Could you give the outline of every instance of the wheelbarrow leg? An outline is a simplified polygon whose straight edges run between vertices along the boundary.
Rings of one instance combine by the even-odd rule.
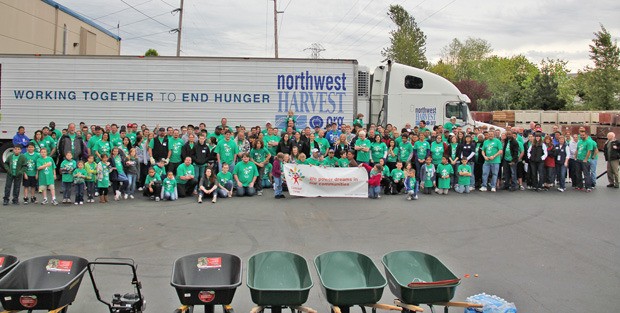
[[[207,313],[214,313],[214,305],[204,305],[204,312]]]
[[[272,313],[282,313],[282,307],[280,306],[271,306],[270,308]]]
[[[360,306],[362,313],[366,313],[366,310],[364,306],[360,305]]]

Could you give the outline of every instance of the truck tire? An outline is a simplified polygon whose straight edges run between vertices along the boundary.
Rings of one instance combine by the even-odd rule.
[[[13,153],[13,145],[12,141],[10,141],[3,143],[0,147],[0,154],[2,163],[3,165],[9,155]],[[0,166],[0,172],[5,172],[4,167],[5,166]]]

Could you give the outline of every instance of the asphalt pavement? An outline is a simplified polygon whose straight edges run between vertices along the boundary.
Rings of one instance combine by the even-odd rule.
[[[245,263],[253,254],[270,250],[290,251],[304,256],[308,262],[314,283],[307,305],[321,312],[330,312],[312,262],[315,256],[331,250],[350,250],[367,254],[382,271],[381,256],[395,250],[416,250],[434,255],[463,280],[453,300],[462,302],[468,296],[483,292],[497,295],[515,303],[520,312],[552,313],[581,312],[615,312],[620,306],[620,190],[606,188],[607,180],[602,176],[595,191],[588,193],[569,190],[564,193],[555,191],[477,192],[467,195],[421,195],[418,201],[406,201],[404,196],[383,196],[379,199],[288,198],[276,201],[270,189],[262,197],[221,199],[215,204],[208,202],[199,205],[194,199],[183,199],[173,202],[155,202],[139,197],[107,204],[63,205],[12,205],[0,207],[0,252],[17,256],[22,260],[40,255],[71,254],[93,260],[98,257],[126,257],[135,259],[147,302],[146,312],[172,312],[181,304],[170,281],[173,262],[181,256],[204,252],[224,252],[238,255]],[[104,297],[131,290],[129,272],[102,268],[96,272],[98,283]],[[107,307],[97,302],[89,279],[86,275],[76,299],[68,312],[107,312]],[[253,306],[243,270],[243,284],[237,290],[232,305],[236,312],[249,312]],[[386,286],[381,302],[391,304],[395,298]],[[449,312],[462,312],[463,308],[452,308]],[[0,186],[4,187],[4,174],[1,175]],[[604,162],[600,161],[599,172],[603,171]]]

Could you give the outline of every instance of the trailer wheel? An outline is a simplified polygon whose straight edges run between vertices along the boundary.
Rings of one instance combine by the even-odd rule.
[[[6,142],[0,146],[0,151],[1,161],[4,163],[8,157],[9,155],[13,153],[13,145],[12,141],[7,141],[9,142]],[[5,172],[4,169],[3,165],[1,168],[0,166],[0,171]]]

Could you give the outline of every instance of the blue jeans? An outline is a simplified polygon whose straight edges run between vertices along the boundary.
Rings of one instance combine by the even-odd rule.
[[[580,188],[584,188],[584,181],[585,183],[585,188],[589,189],[593,186],[592,183],[591,176],[589,175],[590,171],[590,164],[589,162],[577,161],[577,187]],[[582,179],[583,176],[583,181]]]
[[[127,174],[128,181],[127,183],[126,194],[130,195],[134,195],[135,193],[136,188],[137,176],[136,174]]]
[[[217,191],[219,197],[223,198],[228,197],[228,190],[231,190],[233,186],[233,182],[231,179],[224,184],[224,188],[218,188]]]
[[[237,191],[236,196],[239,197],[247,196],[250,197],[254,195],[255,195],[256,191],[254,187],[245,186],[243,187],[237,187]]]
[[[282,179],[280,178],[275,177],[273,178],[274,182],[274,195],[277,196],[282,195]]]
[[[72,190],[73,184],[72,182],[62,182],[63,190],[63,199],[70,199],[71,197]]]
[[[368,197],[373,199],[377,199],[379,195],[380,191],[380,186],[369,186],[368,189],[369,195]]]
[[[195,171],[194,177],[198,183],[199,181],[200,183],[202,176],[203,178],[206,168],[207,164],[202,164],[204,165],[194,165]],[[196,185],[195,190],[198,190],[199,185]]]
[[[96,186],[95,181],[88,181],[86,182],[87,190],[87,195],[89,200],[90,200],[94,199],[94,195],[96,191]]]
[[[596,185],[597,176],[596,173],[597,162],[598,158],[594,158],[596,159],[591,159],[589,160],[590,174],[590,178],[592,186],[593,187],[597,186]]]
[[[513,163],[511,164],[505,161],[504,166],[504,174],[503,172],[504,180],[504,187],[506,188],[511,187],[509,188],[515,189],[518,187],[517,178],[517,163]]]
[[[556,163],[556,168],[555,166],[556,173],[556,177],[559,183],[559,187],[563,189],[565,189],[566,173],[566,167],[562,164]]]
[[[470,193],[470,190],[469,185],[463,185],[457,184],[455,187],[455,191],[458,193]]]
[[[500,164],[495,163],[491,163],[485,162],[483,165],[482,187],[488,187],[487,183],[489,174],[490,171],[491,173],[491,188],[496,188],[496,186]]]
[[[75,185],[76,194],[75,198],[75,202],[83,202],[84,200],[84,195],[85,183],[78,183],[76,184]]]
[[[4,199],[5,201],[9,201],[9,198],[11,194],[11,188],[12,190],[13,200],[15,201],[19,201],[20,188],[23,176],[21,175],[15,175],[17,176],[9,175],[7,173],[6,178],[5,188]]]
[[[469,163],[469,161],[467,165],[470,167],[471,174],[470,179],[470,186],[475,186],[475,180],[474,167],[474,163]]]

